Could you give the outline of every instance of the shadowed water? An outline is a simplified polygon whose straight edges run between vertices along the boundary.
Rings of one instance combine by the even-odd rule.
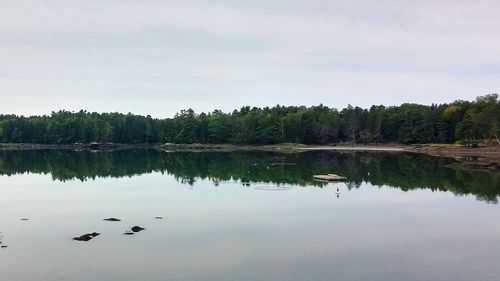
[[[500,273],[500,209],[497,201],[500,194],[500,173],[455,170],[447,167],[453,160],[415,154],[393,153],[339,153],[318,151],[289,154],[262,152],[159,152],[152,150],[130,150],[112,152],[38,151],[0,151],[0,241],[9,247],[0,249],[0,280],[299,280],[498,280]],[[345,183],[327,183],[314,181],[311,175],[332,172],[349,178]],[[72,241],[73,237],[95,231],[102,234],[87,242]],[[145,231],[130,236],[122,234],[133,225],[145,226]],[[120,222],[102,221],[110,217],[121,218]]]

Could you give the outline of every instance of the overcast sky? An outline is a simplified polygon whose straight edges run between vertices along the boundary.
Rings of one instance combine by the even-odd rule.
[[[0,113],[33,114],[48,114],[59,109],[148,114],[157,117],[170,117],[182,109],[192,108],[199,112],[219,109],[230,111],[241,106],[304,105],[323,104],[341,109],[349,104],[367,107],[373,104],[396,105],[407,102],[425,103],[448,102],[458,99],[473,99],[477,96],[500,91],[500,0],[451,1],[353,0],[345,1],[323,0],[232,1],[226,0],[204,1],[115,1],[109,0],[65,1],[0,1]]]

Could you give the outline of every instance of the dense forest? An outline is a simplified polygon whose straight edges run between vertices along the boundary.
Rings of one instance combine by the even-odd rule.
[[[279,106],[260,108],[246,106],[229,114],[216,110],[210,113],[196,113],[191,109],[183,110],[172,118],[160,119],[132,114],[110,113],[93,113],[85,111],[74,112],[64,111],[54,112],[49,116],[34,116],[0,115],[0,142],[11,143],[67,144],[96,142],[105,143],[218,143],[251,144],[295,143],[312,144],[323,144],[343,142],[360,143],[452,143],[456,142],[469,143],[480,141],[493,141],[500,144],[500,101],[497,93],[479,97],[474,101],[464,101],[460,100],[447,104],[431,105],[405,104],[398,106],[373,106],[368,109],[349,106],[341,110],[322,105],[309,107],[301,106]]]

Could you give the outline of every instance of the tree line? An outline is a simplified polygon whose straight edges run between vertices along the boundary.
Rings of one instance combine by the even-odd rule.
[[[324,144],[344,142],[357,143],[451,143],[458,142],[469,143],[489,140],[500,143],[500,101],[497,93],[478,97],[475,101],[458,100],[448,104],[421,105],[408,103],[397,106],[374,105],[367,109],[349,106],[341,110],[322,105],[309,107],[303,106],[279,106],[261,108],[245,106],[228,114],[219,110],[208,113],[197,114],[191,109],[181,111],[172,118],[161,119],[131,114],[59,111],[50,115],[34,116],[0,115],[0,142],[11,143],[67,144],[96,142],[103,143],[208,143],[257,144],[293,143],[312,144]]]

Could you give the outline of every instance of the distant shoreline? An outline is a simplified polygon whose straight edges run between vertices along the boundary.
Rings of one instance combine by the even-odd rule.
[[[266,151],[271,152],[294,153],[300,153],[308,151],[334,151],[346,153],[353,152],[368,152],[375,153],[379,152],[390,153],[418,153],[441,157],[453,158],[459,161],[450,167],[456,169],[491,171],[500,172],[500,146],[496,145],[473,147],[469,147],[461,145],[445,144],[428,144],[412,145],[390,144],[370,144],[366,145],[358,144],[345,144],[347,143],[324,145],[309,145],[288,143],[284,144],[266,145],[244,145],[222,144],[106,144],[34,144],[0,143],[0,151],[55,150],[92,151],[107,151],[137,149],[154,149],[158,151],[173,152],[178,151],[205,152]]]
[[[429,154],[430,155],[446,157],[475,157],[494,158],[500,161],[500,146],[467,147],[462,145],[444,144],[430,144],[408,145],[389,145],[382,144],[378,145],[359,145],[347,146],[343,145],[329,146],[324,146],[297,148],[299,150],[323,150],[346,151],[369,151],[392,152],[405,152]]]
[[[496,145],[475,147],[474,148],[461,145],[445,144],[424,144],[412,145],[390,144],[345,144],[347,143],[324,145],[311,145],[287,143],[285,144],[263,145],[244,145],[222,144],[117,144],[41,144],[19,143],[0,143],[0,150],[40,150],[59,149],[82,150],[112,150],[135,149],[154,149],[168,151],[270,151],[297,152],[319,150],[338,151],[362,151],[385,152],[406,152],[421,153],[447,157],[475,157],[500,158],[500,146]]]

